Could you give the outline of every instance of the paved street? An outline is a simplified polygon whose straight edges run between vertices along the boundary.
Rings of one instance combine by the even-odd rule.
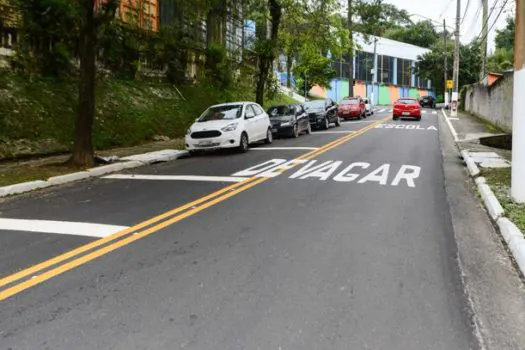
[[[431,349],[478,349],[478,344],[471,325],[469,306],[463,291],[452,222],[445,188],[438,116],[432,109],[425,110],[422,121],[392,121],[388,108],[381,108],[373,117],[292,139],[278,139],[271,145],[256,146],[246,154],[224,152],[187,158],[9,199],[0,202],[0,219],[16,220],[0,231],[0,324],[0,349],[386,349],[390,350]],[[42,232],[47,221],[55,222],[64,232]]]

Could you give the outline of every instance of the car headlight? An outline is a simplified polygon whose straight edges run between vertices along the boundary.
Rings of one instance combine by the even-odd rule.
[[[281,126],[285,127],[287,126],[291,126],[292,124],[292,122],[290,121],[286,122],[281,123]]]
[[[232,123],[220,129],[225,132],[230,132],[236,130],[236,129],[238,125],[238,123]]]
[[[191,132],[191,128],[188,128],[186,132],[186,135],[190,135],[192,131]]]

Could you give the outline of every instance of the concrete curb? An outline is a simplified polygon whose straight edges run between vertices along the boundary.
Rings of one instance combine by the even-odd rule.
[[[0,198],[31,191],[47,187],[71,183],[93,177],[97,177],[126,169],[136,168],[158,162],[168,162],[189,154],[185,151],[173,150],[164,150],[162,151],[151,152],[122,158],[126,162],[120,162],[89,169],[85,171],[72,173],[49,178],[47,181],[39,180],[0,187]]]
[[[489,186],[485,183],[480,183],[482,184],[478,184],[478,190],[479,190],[487,210],[492,219],[496,221],[499,218],[504,215],[504,211],[502,207],[492,191]]]
[[[467,166],[467,168],[471,176],[474,177],[478,176],[480,173],[480,171],[478,167],[474,161],[470,156],[468,151],[467,150],[463,150],[462,149],[461,154]]]
[[[521,273],[525,275],[525,239],[522,232],[507,218],[500,218],[497,222],[498,226],[503,237],[512,253],[517,264],[521,271]]]

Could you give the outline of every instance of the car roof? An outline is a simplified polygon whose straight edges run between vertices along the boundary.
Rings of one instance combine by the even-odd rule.
[[[234,105],[240,105],[253,104],[257,104],[256,102],[250,101],[239,101],[237,102],[232,102],[217,104],[211,106],[208,108],[215,107],[225,106]]]

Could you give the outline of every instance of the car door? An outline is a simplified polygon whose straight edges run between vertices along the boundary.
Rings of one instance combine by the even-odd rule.
[[[257,121],[255,117],[256,115],[254,110],[251,104],[247,104],[245,108],[245,113],[244,120],[245,130],[248,135],[249,142],[252,142],[257,141],[258,134]]]
[[[257,140],[262,140],[266,138],[267,132],[267,131],[270,126],[269,118],[262,108],[257,104],[252,104],[252,107],[254,111],[255,115],[256,124],[257,132]]]
[[[308,128],[309,122],[307,113],[301,105],[299,105],[295,107],[296,111],[297,121],[300,130],[307,130]]]
[[[330,122],[335,122],[336,116],[337,115],[336,110],[336,106],[333,100],[329,99],[328,98],[326,102],[327,116]]]

